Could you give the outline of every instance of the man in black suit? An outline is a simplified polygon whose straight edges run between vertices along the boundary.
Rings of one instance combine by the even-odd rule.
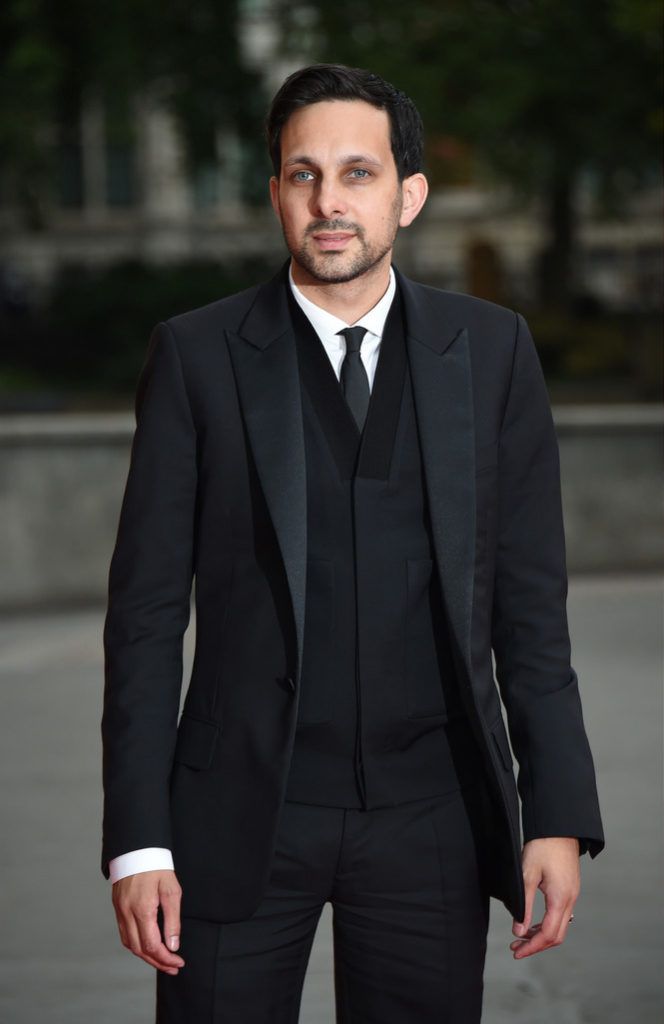
[[[489,302],[417,284],[390,263],[396,230],[412,223],[426,200],[421,121],[411,100],[372,73],[339,65],[315,65],[289,75],[273,101],[266,128],[274,170],[269,190],[291,257],[270,281],[156,325],[137,387],[135,437],[109,579],[105,642],[103,873],[113,880],[113,899],[122,943],[157,969],[157,1020],[284,1024],[296,1021],[309,952],[322,906],[332,903],[337,1020],[387,1024],[479,1021],[490,895],[502,901],[513,916],[513,956],[522,958],[563,942],[579,890],[579,853],[597,854],[604,845],[593,764],[584,727],[566,620],[567,585],[557,443],[543,373],[523,317]],[[181,717],[182,646],[195,576],[196,656]],[[547,903],[541,924],[531,921],[537,888]],[[518,798],[501,697],[518,766]]]

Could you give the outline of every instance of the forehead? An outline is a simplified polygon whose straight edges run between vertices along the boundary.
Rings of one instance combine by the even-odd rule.
[[[389,116],[384,109],[379,109],[362,100],[334,100],[318,102],[299,109],[290,116],[281,132],[281,150],[282,162],[296,152],[322,158],[341,149],[360,152],[372,151],[378,158],[387,159],[391,149]]]

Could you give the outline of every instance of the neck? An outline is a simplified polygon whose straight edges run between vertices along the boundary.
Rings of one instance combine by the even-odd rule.
[[[389,284],[391,251],[374,266],[358,277],[346,282],[325,282],[313,277],[291,257],[291,265],[293,280],[302,293],[312,302],[350,324],[354,323],[375,306],[385,293]]]

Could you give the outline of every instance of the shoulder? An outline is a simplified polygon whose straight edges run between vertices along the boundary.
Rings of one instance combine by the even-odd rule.
[[[448,290],[405,279],[420,302],[434,314],[444,313],[448,316],[453,316],[455,320],[478,326],[489,325],[494,329],[498,327],[513,333],[516,329],[517,314],[514,309],[462,292]]]
[[[253,304],[257,294],[261,287],[259,283],[236,293],[220,298],[209,303],[174,316],[165,321],[176,336],[199,336],[225,329],[235,329],[242,321]]]
[[[441,346],[441,334],[443,348],[463,332],[474,363],[497,371],[502,367],[511,365],[519,332],[524,321],[514,309],[464,293],[440,288],[414,281],[400,274],[399,279],[405,303],[408,328],[413,335],[435,348]]]

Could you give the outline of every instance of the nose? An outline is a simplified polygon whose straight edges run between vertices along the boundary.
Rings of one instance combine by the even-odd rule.
[[[321,178],[312,193],[312,215],[328,220],[337,216],[344,215],[347,209],[347,205],[344,199],[339,186],[334,180],[326,180]]]

